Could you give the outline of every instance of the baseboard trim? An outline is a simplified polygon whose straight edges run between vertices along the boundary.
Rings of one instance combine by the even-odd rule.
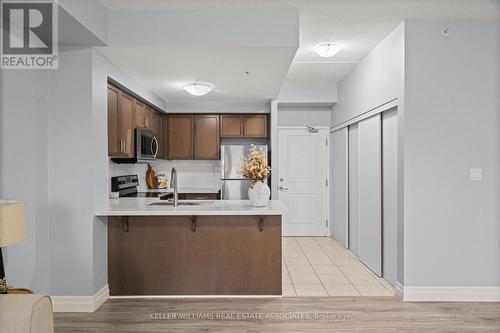
[[[53,312],[93,312],[97,310],[109,297],[109,287],[106,283],[106,285],[98,291],[95,295],[91,296],[51,296],[53,307]]]
[[[404,287],[404,294],[403,301],[446,301],[469,302],[500,302],[500,287]]]
[[[394,286],[394,289],[398,297],[403,298],[404,292],[404,286],[398,281],[397,280]]]

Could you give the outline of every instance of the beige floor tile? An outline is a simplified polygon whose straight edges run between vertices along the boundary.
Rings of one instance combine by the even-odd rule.
[[[302,266],[290,266],[289,265],[288,270],[290,274],[315,274],[313,267],[309,265],[308,266],[304,265]]]
[[[286,297],[295,296],[296,296],[296,293],[294,288],[292,284],[283,284],[282,287],[282,295]]]
[[[380,284],[355,284],[356,288],[358,289],[362,296],[394,296],[391,292],[382,285]]]
[[[343,274],[327,273],[318,273],[319,278],[324,285],[329,284],[329,285],[344,284],[350,284],[350,282]]]
[[[361,273],[363,274],[357,273],[345,273],[346,277],[350,280],[350,282],[356,286],[358,284],[380,284],[379,280],[371,275],[366,273]]]
[[[294,284],[295,289],[297,296],[328,296],[328,294],[324,287],[320,284],[319,285],[301,284]]]
[[[309,274],[305,274],[299,273],[301,274],[295,273],[291,273],[290,276],[292,281],[294,285],[297,284],[321,284],[321,282],[318,277],[315,273]]]
[[[367,268],[360,264],[350,264],[346,265],[342,264],[338,264],[339,269],[343,272],[346,273],[353,273],[353,274],[357,273],[362,274],[362,273],[371,274],[369,270]]]
[[[313,268],[316,273],[333,273],[342,274],[341,272],[335,265],[331,264],[329,265],[313,265]]]
[[[293,260],[285,259],[286,263],[286,265],[290,267],[293,266],[311,266],[311,265],[307,259],[297,259]]]
[[[308,258],[311,264],[316,266],[329,265],[334,265],[332,261],[328,258]]]
[[[282,274],[282,284],[292,284],[292,282],[289,274],[288,273],[286,274]]]
[[[327,291],[329,296],[360,296],[360,294],[357,289],[350,284],[342,284],[340,285],[326,285],[324,286]]]

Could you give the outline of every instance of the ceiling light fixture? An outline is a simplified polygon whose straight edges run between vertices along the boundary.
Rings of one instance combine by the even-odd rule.
[[[341,49],[339,46],[331,42],[327,42],[323,43],[317,44],[314,51],[320,56],[323,57],[331,57],[338,53]]]
[[[209,83],[203,82],[193,82],[184,86],[184,90],[185,90],[190,94],[194,96],[201,96],[205,95],[210,92],[213,88],[213,85]]]

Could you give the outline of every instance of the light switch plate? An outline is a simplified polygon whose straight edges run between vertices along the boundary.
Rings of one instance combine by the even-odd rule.
[[[471,168],[469,171],[469,180],[472,181],[481,181],[482,179],[482,169],[475,168]]]

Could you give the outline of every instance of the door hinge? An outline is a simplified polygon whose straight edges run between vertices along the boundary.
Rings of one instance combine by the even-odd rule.
[[[328,139],[325,140],[326,146],[328,146]]]
[[[328,187],[328,179],[326,179],[325,182],[326,187]]]
[[[326,227],[328,227],[328,219],[326,219]]]

